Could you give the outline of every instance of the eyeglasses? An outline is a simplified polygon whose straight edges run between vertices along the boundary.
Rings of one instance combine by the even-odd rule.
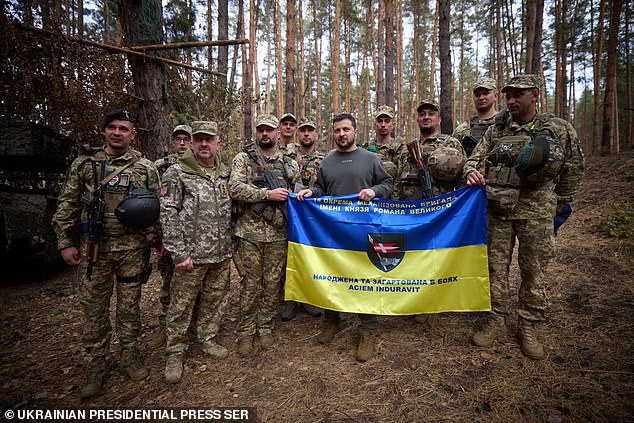
[[[175,136],[174,141],[179,143],[182,142],[189,142],[192,140],[188,137],[176,137]]]

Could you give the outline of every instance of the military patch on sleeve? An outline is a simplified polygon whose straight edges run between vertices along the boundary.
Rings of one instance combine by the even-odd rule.
[[[168,195],[170,190],[169,187],[170,187],[170,183],[167,181],[163,182],[162,182],[160,189],[159,194],[161,197]]]

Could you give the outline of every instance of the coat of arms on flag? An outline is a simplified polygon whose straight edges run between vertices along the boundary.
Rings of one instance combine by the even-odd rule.
[[[373,265],[383,272],[388,272],[397,267],[402,260],[404,255],[405,234],[401,233],[368,233],[368,256]]]

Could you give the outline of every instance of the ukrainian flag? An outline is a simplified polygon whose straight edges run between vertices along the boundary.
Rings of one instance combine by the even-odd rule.
[[[375,199],[370,202],[359,201],[357,194],[343,197],[315,197],[299,202],[293,193],[288,201],[288,257],[286,275],[285,299],[308,303],[327,309],[368,314],[401,315],[458,311],[490,311],[490,298],[486,236],[486,193],[484,187],[466,187],[437,197],[413,202],[403,202]]]

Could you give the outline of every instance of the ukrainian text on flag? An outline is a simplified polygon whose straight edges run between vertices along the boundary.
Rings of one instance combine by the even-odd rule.
[[[300,203],[293,195],[288,204],[289,238],[285,298],[339,311],[389,315],[400,315],[456,311],[479,311],[490,310],[490,300],[486,238],[486,195],[484,187],[472,188],[466,187],[441,196],[414,202],[401,202],[377,199],[370,202],[359,201],[356,195],[341,197],[314,197]]]

